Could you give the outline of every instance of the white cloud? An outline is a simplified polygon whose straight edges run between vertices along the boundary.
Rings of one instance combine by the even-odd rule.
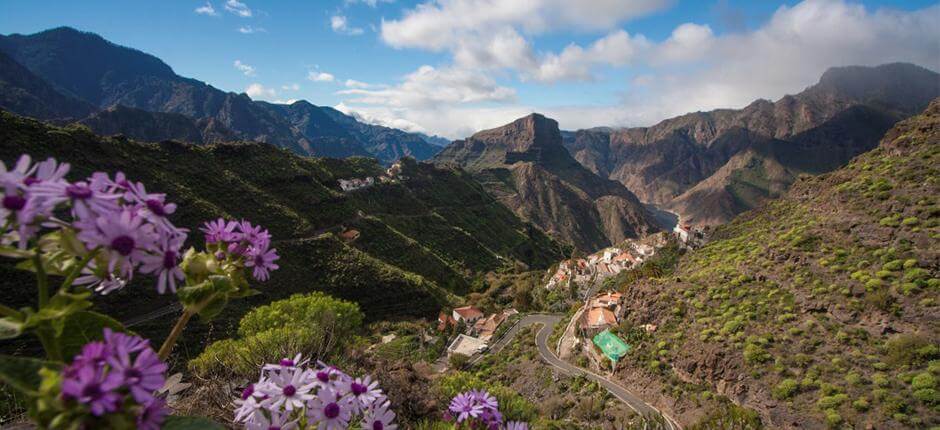
[[[287,91],[299,91],[300,89],[300,85],[296,83],[292,83],[292,84],[281,85],[281,89]]]
[[[329,73],[316,71],[309,71],[307,79],[316,82],[335,82],[335,76]]]
[[[463,137],[478,129],[501,125],[536,109],[559,120],[563,128],[650,125],[663,119],[691,111],[741,107],[758,98],[776,99],[788,93],[795,93],[816,82],[828,67],[846,65],[875,65],[897,61],[912,62],[940,72],[940,26],[936,25],[940,4],[913,12],[890,9],[871,10],[847,0],[807,0],[792,6],[781,6],[766,22],[754,29],[715,34],[707,24],[690,22],[679,25],[662,41],[618,29],[616,23],[653,10],[664,2],[567,2],[555,11],[543,10],[546,4],[559,4],[554,0],[534,0],[530,2],[497,2],[493,0],[437,0],[416,7],[399,19],[382,23],[381,39],[393,47],[449,52],[454,63],[436,68],[425,66],[393,86],[379,89],[350,86],[339,94],[345,97],[339,106],[385,124],[404,123],[416,129],[453,138]],[[530,106],[516,102],[514,89],[496,83],[492,76],[507,76],[499,70],[514,70],[518,79],[545,82],[593,79],[596,67],[636,67],[637,74],[624,74],[620,101],[606,105],[582,105]],[[531,41],[534,35],[570,27],[606,31],[605,35],[586,45],[570,45],[557,52],[538,52]],[[582,18],[604,11],[593,23]],[[561,13],[582,6],[585,10],[571,14]]]
[[[280,104],[290,105],[300,100],[296,99],[278,99],[272,101],[273,103]]]
[[[344,4],[348,5],[358,3],[362,3],[371,7],[375,8],[380,3],[392,3],[396,0],[344,0]]]
[[[250,98],[257,100],[269,100],[274,99],[277,95],[276,91],[272,88],[268,88],[259,83],[253,83],[246,87],[245,92]]]
[[[348,20],[345,16],[341,15],[333,15],[330,21],[332,30],[337,33],[341,34],[352,35],[360,35],[364,32],[362,28],[354,27],[349,26]]]
[[[238,16],[247,18],[253,16],[253,11],[244,3],[237,0],[227,0],[224,6],[225,10],[226,10]]]
[[[233,64],[234,68],[241,72],[246,76],[252,77],[256,75],[256,69],[252,66],[246,64],[239,60],[235,60]]]
[[[218,16],[218,14],[211,3],[207,1],[205,5],[197,8],[194,11],[195,13],[204,15],[213,16]]]
[[[347,79],[344,84],[346,88],[366,89],[385,88],[385,85],[376,84],[372,84],[364,82],[351,79]]]
[[[266,29],[262,27],[254,27],[250,25],[246,25],[238,28],[238,32],[242,33],[243,34],[248,34],[261,33],[266,32]]]

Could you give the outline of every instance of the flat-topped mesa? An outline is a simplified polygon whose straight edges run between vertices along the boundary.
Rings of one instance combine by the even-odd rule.
[[[536,112],[503,126],[478,132],[465,140],[457,141],[437,157],[439,159],[457,162],[472,170],[476,168],[489,168],[514,164],[518,162],[532,162],[540,164],[553,164],[568,165],[576,162],[564,147],[558,122]]]

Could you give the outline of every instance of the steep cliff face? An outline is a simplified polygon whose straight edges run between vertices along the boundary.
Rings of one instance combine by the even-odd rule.
[[[565,145],[579,162],[594,172],[623,183],[643,201],[672,208],[693,224],[713,224],[727,222],[735,215],[764,202],[766,198],[740,198],[734,194],[733,184],[721,182],[734,176],[729,171],[742,164],[735,157],[744,150],[766,154],[793,174],[827,172],[844,165],[849,159],[876,146],[879,139],[896,121],[919,112],[935,97],[940,96],[940,75],[915,65],[898,63],[874,67],[844,67],[827,70],[817,84],[796,95],[788,95],[775,102],[760,99],[740,110],[722,109],[709,112],[696,112],[669,119],[651,127],[623,129],[604,128],[581,130],[566,135]],[[708,192],[693,189],[708,179]],[[757,182],[775,183],[785,178],[769,177]],[[764,188],[760,193],[771,197],[776,191]]]
[[[479,132],[467,139],[454,142],[435,157],[434,162],[443,164],[454,163],[475,174],[492,193],[515,212],[551,234],[584,250],[593,250],[630,237],[636,237],[657,229],[654,220],[630,191],[619,183],[599,177],[579,164],[562,145],[562,138],[557,122],[538,114],[533,114],[501,127]]]

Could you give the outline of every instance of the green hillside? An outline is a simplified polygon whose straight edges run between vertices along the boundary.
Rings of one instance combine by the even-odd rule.
[[[716,393],[758,411],[767,425],[785,428],[929,428],[940,424],[940,282],[940,174],[940,101],[934,101],[925,113],[901,123],[886,135],[879,147],[832,173],[798,180],[787,196],[718,228],[708,246],[685,255],[671,276],[622,287],[628,297],[628,321],[622,329],[636,346],[618,373],[623,378],[653,380],[668,396],[679,399],[676,409],[690,415]],[[645,322],[659,325],[651,336],[638,328]]]
[[[37,158],[52,156],[72,164],[71,178],[80,178],[96,170],[125,172],[129,177],[146,183],[148,191],[164,192],[180,206],[172,221],[195,231],[203,221],[218,217],[245,218],[270,229],[282,257],[271,281],[259,286],[262,294],[232,305],[214,326],[213,337],[227,335],[229,328],[248,308],[299,292],[318,290],[359,303],[369,320],[431,316],[466,291],[471,282],[484,273],[518,267],[544,268],[561,257],[563,251],[538,230],[523,222],[487,194],[464,173],[406,160],[400,180],[345,194],[340,191],[337,179],[380,175],[384,170],[374,159],[354,158],[345,160],[307,158],[261,143],[235,143],[195,146],[173,142],[142,144],[118,137],[97,137],[82,126],[54,127],[0,111],[0,157],[9,164],[22,152]],[[174,297],[156,295],[145,281],[97,301],[105,310],[126,321],[174,302]],[[29,303],[33,295],[27,275],[1,265],[4,303],[16,306]],[[161,336],[172,318],[166,316],[134,328]],[[335,235],[351,227],[360,231],[359,238],[348,243]],[[202,237],[191,233],[190,242],[201,245]]]

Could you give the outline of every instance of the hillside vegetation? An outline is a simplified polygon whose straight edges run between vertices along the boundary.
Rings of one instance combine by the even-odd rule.
[[[673,275],[623,287],[628,297],[628,336],[637,348],[618,374],[625,379],[654,381],[667,396],[680,399],[672,406],[689,421],[697,404],[718,393],[759,412],[766,425],[783,428],[928,428],[940,424],[940,348],[940,245],[940,175],[940,100],[935,100],[924,113],[896,125],[874,150],[852,160],[846,167],[822,176],[799,179],[786,197],[718,228],[710,244],[683,257]],[[651,336],[637,328],[645,322],[659,325]]]
[[[198,229],[203,221],[220,216],[237,219],[245,218],[270,229],[282,257],[279,270],[258,296],[233,303],[214,325],[213,338],[230,334],[239,317],[252,307],[301,292],[324,291],[336,297],[358,303],[369,320],[405,317],[429,317],[454,300],[454,294],[464,294],[473,280],[487,272],[521,267],[544,268],[564,255],[555,242],[499,204],[466,174],[410,161],[404,162],[402,179],[345,194],[340,191],[337,179],[378,175],[384,171],[374,159],[356,158],[344,160],[306,158],[263,143],[233,143],[196,146],[168,141],[157,144],[144,144],[120,138],[100,138],[81,126],[54,127],[0,111],[0,155],[7,164],[24,152],[38,159],[51,156],[72,163],[71,178],[80,178],[96,170],[125,172],[129,177],[146,183],[148,191],[165,193],[180,207],[173,217],[174,224],[191,229],[190,242],[202,242]],[[138,284],[97,300],[110,313],[125,321],[175,302],[174,296],[157,296],[146,280],[136,280]],[[20,306],[33,300],[31,290],[17,288],[27,275],[2,265],[3,279],[0,284],[7,305]],[[139,331],[163,336],[172,318],[164,317],[133,327]],[[360,230],[357,240],[342,240],[337,234],[349,228]],[[194,346],[200,344],[199,336],[192,337]],[[193,330],[212,330],[197,324]]]

